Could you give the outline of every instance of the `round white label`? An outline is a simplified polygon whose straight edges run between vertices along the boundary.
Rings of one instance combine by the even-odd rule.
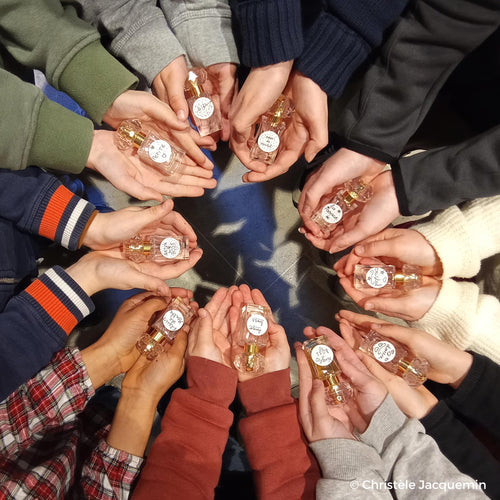
[[[258,145],[261,150],[267,153],[273,152],[279,147],[280,141],[278,134],[272,131],[266,131],[259,135],[258,140]]]
[[[170,144],[164,140],[159,139],[154,141],[149,145],[148,152],[149,156],[154,162],[159,163],[164,163],[169,162],[172,154],[172,150]]]
[[[329,346],[323,345],[316,345],[311,352],[311,358],[316,365],[323,366],[327,366],[333,362],[334,356],[333,350]]]
[[[366,281],[368,285],[374,288],[381,288],[385,286],[388,282],[388,274],[383,268],[375,267],[369,270],[366,274]]]
[[[335,224],[339,222],[342,218],[343,214],[342,208],[338,205],[334,203],[329,203],[323,207],[321,214],[324,221],[330,224]]]
[[[180,244],[178,240],[173,237],[166,237],[160,244],[160,252],[165,258],[172,259],[178,256],[180,252]]]
[[[247,321],[247,328],[250,333],[256,336],[260,336],[266,333],[268,329],[268,323],[265,317],[259,314],[251,314]]]
[[[168,331],[174,332],[180,330],[184,324],[184,318],[181,312],[175,309],[173,309],[166,312],[163,317],[163,323],[165,327]]]
[[[209,98],[205,97],[200,97],[194,101],[192,107],[193,113],[197,118],[202,119],[207,119],[211,117],[214,112],[214,104]]]
[[[396,350],[393,344],[387,341],[380,341],[373,345],[373,354],[376,360],[381,361],[379,362],[386,363],[391,361],[395,358]]]

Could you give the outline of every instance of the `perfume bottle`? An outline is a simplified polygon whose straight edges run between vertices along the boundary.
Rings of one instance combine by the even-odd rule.
[[[194,318],[194,312],[192,308],[184,303],[180,297],[175,297],[152,325],[150,331],[140,337],[135,346],[141,354],[145,355],[148,360],[152,360],[164,351],[164,344],[173,342],[178,332],[184,327],[188,327]]]
[[[381,289],[392,289],[399,288],[406,291],[418,288],[422,286],[422,272],[420,267],[406,264],[402,266],[401,272],[396,272],[395,266],[391,265],[386,265],[382,264],[362,265],[356,265],[354,271],[353,282],[355,289],[366,289],[370,288]]]
[[[372,330],[370,330],[364,337],[359,349],[366,353],[389,371],[400,376],[411,386],[418,386],[424,383],[427,378],[427,373],[429,368],[429,364],[426,360],[412,356],[406,347],[395,340],[387,338]]]
[[[207,80],[207,73],[205,69],[201,68],[193,68],[189,70],[187,79],[184,86],[185,95],[189,107],[191,119],[198,130],[201,137],[206,136],[222,129],[220,109],[216,106],[209,93],[205,91],[203,85]]]
[[[291,101],[285,95],[280,95],[269,111],[265,114],[261,116],[255,138],[256,140],[250,151],[251,158],[262,161],[269,165],[273,163],[277,155],[280,144],[281,137],[286,128],[286,121],[294,111],[294,107]]]
[[[121,249],[124,256],[128,259],[138,263],[148,261],[159,262],[157,263],[185,260],[189,259],[189,239],[185,236],[180,236],[168,230],[164,235],[138,235],[121,243]]]
[[[329,345],[327,337],[325,335],[308,340],[303,343],[303,348],[309,363],[314,378],[321,380],[325,387],[326,399],[328,404],[341,405],[345,404],[352,396],[353,392],[352,388],[348,382],[342,378],[342,372],[335,358],[333,349]]]
[[[320,201],[318,210],[313,214],[312,219],[323,231],[332,231],[345,215],[357,208],[359,203],[365,203],[371,199],[373,195],[373,188],[360,177],[348,181],[332,196],[331,194],[324,197]]]
[[[115,135],[115,143],[119,150],[125,150],[132,147],[136,149],[139,157],[144,163],[156,168],[166,175],[172,175],[179,169],[185,154],[183,151],[177,148],[169,142],[152,131],[143,131],[141,121],[136,119],[122,121]]]
[[[242,308],[240,324],[240,330],[238,340],[238,344],[244,347],[244,352],[237,355],[233,362],[234,366],[242,373],[261,373],[264,369],[265,358],[259,351],[266,346],[269,338],[268,333],[268,328],[270,313],[269,307],[253,304],[247,304]]]

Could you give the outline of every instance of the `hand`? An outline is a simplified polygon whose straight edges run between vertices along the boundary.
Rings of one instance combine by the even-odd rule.
[[[187,121],[189,113],[188,105],[185,97],[184,90],[185,83],[188,75],[188,71],[184,55],[181,55],[171,61],[153,80],[152,85],[152,89],[155,95],[162,101],[169,104],[179,120],[183,122]]]
[[[111,323],[103,335],[93,344],[82,351],[82,357],[95,390],[115,376],[128,370],[140,355],[134,345],[139,337],[147,330],[149,321],[154,313],[166,307],[167,303],[164,298],[155,296],[148,292],[136,295],[126,300],[120,307]],[[184,293],[180,288],[178,293]]]
[[[114,143],[114,132],[102,130],[95,130],[90,152],[86,166],[100,173],[112,183],[116,188],[141,200],[152,200],[163,201],[163,195],[174,196],[198,197],[204,195],[204,189],[213,189],[216,185],[216,180],[212,178],[213,174],[212,170],[195,165],[189,158],[185,157],[179,172],[173,175],[167,176],[148,165],[144,164],[137,156],[119,150]]]
[[[279,152],[274,163],[268,166],[265,172],[248,172],[243,177],[244,182],[261,182],[278,176],[286,172],[298,159],[303,152],[308,162],[312,161],[318,152],[328,144],[328,106],[326,93],[312,80],[296,71],[292,71],[285,93],[294,103],[295,111],[292,115],[290,123],[282,139],[282,148]]]
[[[229,138],[230,134],[229,113],[237,86],[236,77],[236,65],[231,63],[218,63],[205,67],[206,70],[214,87],[213,90],[213,95],[218,99],[221,111],[222,123],[221,139],[226,142]]]
[[[373,189],[373,197],[366,203],[361,205],[361,210],[353,212],[346,217],[342,224],[340,224],[331,232],[327,238],[315,236],[313,233],[305,232],[305,236],[315,247],[334,253],[349,247],[363,239],[387,227],[394,219],[400,215],[391,172],[387,171],[380,174],[371,181]]]
[[[212,139],[204,140],[190,127],[188,122],[179,119],[169,105],[161,101],[148,92],[127,90],[118,96],[104,115],[103,120],[111,126],[116,129],[124,119],[139,119],[148,129],[152,124],[171,137],[199,166],[210,170],[214,166],[198,146],[207,146],[213,143]]]
[[[437,398],[428,390],[424,386],[415,387],[411,387],[400,377],[390,372],[384,368],[370,356],[358,351],[358,355],[370,372],[384,384],[398,406],[408,417],[420,419],[427,415],[438,402]],[[353,317],[354,319],[365,323],[364,329],[372,329],[378,331],[378,326],[389,325],[391,324],[377,319],[376,323],[369,322],[375,318],[345,311],[341,311],[338,317],[340,324],[340,330],[342,335],[348,344],[354,349],[358,347],[362,342],[362,338],[355,325],[346,319],[344,313],[347,313],[347,317]],[[396,327],[405,330],[411,329],[400,327]]]
[[[230,109],[229,118],[231,127],[230,140],[230,147],[242,163],[248,168],[263,173],[268,167],[262,162],[251,160],[248,142],[253,136],[254,126],[262,114],[267,112],[282,93],[287,83],[293,64],[292,60],[268,66],[252,68],[244,84],[236,96]]]
[[[307,326],[304,330],[304,335],[309,338],[326,335],[330,344],[334,351],[338,363],[344,375],[350,380],[351,384],[356,390],[356,399],[348,402],[346,410],[352,425],[360,432],[364,432],[368,426],[371,419],[374,413],[386,397],[387,392],[383,386],[375,379],[374,379],[353,350],[342,338],[331,330],[325,327],[319,327],[316,329]]]
[[[119,247],[120,243],[135,236],[139,233],[158,234],[168,230],[189,237],[190,248],[196,248],[197,237],[190,225],[179,213],[172,211],[174,206],[172,200],[167,200],[161,204],[150,207],[129,207],[109,213],[98,213],[92,221],[83,239],[83,245],[95,250],[104,250]]]
[[[229,289],[223,288],[219,288],[204,309],[198,309],[198,317],[195,323],[191,329],[188,341],[188,356],[198,356],[224,365],[231,368],[233,367],[231,360],[231,346],[228,339],[229,331],[229,310],[231,306],[231,299],[232,293],[238,288],[234,286]]]
[[[406,346],[415,356],[425,359],[429,362],[428,379],[443,384],[449,384],[455,388],[459,386],[469,371],[473,361],[472,355],[436,338],[421,330],[399,326],[370,316],[355,313],[351,311],[341,310],[336,317],[338,321],[342,321],[350,326],[350,330],[341,330],[342,335],[351,346],[359,346],[360,338],[356,329],[359,328],[365,330],[371,329]]]
[[[188,260],[180,261],[166,265],[161,265],[153,262],[137,263],[119,258],[115,249],[113,258],[113,250],[101,252],[97,251],[86,254],[74,264],[66,269],[67,273],[76,281],[86,294],[90,296],[102,290],[110,288],[125,290],[137,288],[147,290],[166,297],[170,296],[170,289],[164,280],[177,277],[184,272],[194,266],[202,254],[202,249],[196,249],[191,252]]]
[[[385,163],[344,148],[342,148],[333,155],[317,170],[312,173],[308,178],[301,194],[299,201],[298,211],[304,223],[305,230],[318,238],[322,236],[319,226],[310,219],[315,212],[322,197],[332,192],[347,181],[361,176],[369,181],[379,174],[385,166]]]
[[[296,352],[296,356],[299,372],[299,411],[300,421],[306,436],[309,442],[313,442],[322,440],[335,438],[348,439],[354,439],[349,423],[349,419],[343,408],[328,407],[326,403],[324,386],[321,381],[313,379],[306,357],[302,349],[302,345],[298,341],[294,345]]]
[[[434,303],[440,291],[441,285],[441,281],[431,277],[423,276],[422,285],[420,288],[414,289],[407,292],[396,290],[381,293],[378,289],[369,290],[365,289],[361,290],[354,288],[352,281],[352,276],[347,276],[340,279],[340,283],[344,290],[357,304],[365,309],[382,313],[394,317],[400,318],[407,321],[416,321],[420,319],[427,313]],[[367,262],[361,261],[362,264]]]
[[[163,395],[179,378],[184,371],[185,363],[184,357],[187,345],[187,334],[184,330],[180,330],[176,336],[173,344],[164,344],[164,350],[152,361],[147,360],[145,356],[140,356],[134,364],[128,371],[122,383],[122,393],[129,396],[133,393],[135,401],[147,402],[152,406],[156,406]]]
[[[355,265],[364,257],[376,257],[385,263],[394,265],[400,268],[404,263],[420,266],[424,275],[440,277],[443,271],[441,262],[434,249],[424,236],[415,230],[409,229],[388,228],[373,236],[367,238],[356,245],[349,255],[345,256],[334,265],[337,274],[341,277],[353,274]]]
[[[274,322],[274,318],[271,317],[268,326],[268,332],[269,340],[265,349],[265,361],[263,374],[269,373],[286,369],[290,366],[290,362],[291,356],[286,334],[283,328]],[[230,328],[232,340],[232,360],[238,354],[243,352],[243,347],[237,343],[240,330],[241,309],[246,304],[251,303],[265,306],[270,308],[264,297],[260,291],[256,289],[251,289],[246,285],[241,285],[238,290],[232,294],[232,306],[230,310]],[[239,381],[243,382],[256,376],[253,374],[245,374],[238,372]]]

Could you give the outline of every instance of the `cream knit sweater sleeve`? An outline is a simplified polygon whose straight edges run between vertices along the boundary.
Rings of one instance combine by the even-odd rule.
[[[432,221],[417,225],[413,228],[423,234],[435,249],[443,265],[443,285],[437,298],[431,309],[419,320],[410,324],[414,327],[419,328],[464,350],[469,349],[487,356],[500,364],[500,303],[495,296],[481,294],[478,286],[472,282],[455,281],[449,277],[472,277],[478,273],[481,265],[481,260],[497,253],[500,249],[500,196],[469,201],[461,207],[451,207],[439,213]]]

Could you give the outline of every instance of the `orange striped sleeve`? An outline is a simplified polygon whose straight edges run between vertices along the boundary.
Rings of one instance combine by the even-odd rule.
[[[77,324],[78,320],[52,291],[44,284],[40,280],[36,280],[24,290],[40,304],[40,305],[55,322],[68,334],[70,333]]]
[[[74,195],[68,189],[61,185],[56,190],[48,203],[40,224],[39,234],[54,241],[59,223],[67,206]]]

